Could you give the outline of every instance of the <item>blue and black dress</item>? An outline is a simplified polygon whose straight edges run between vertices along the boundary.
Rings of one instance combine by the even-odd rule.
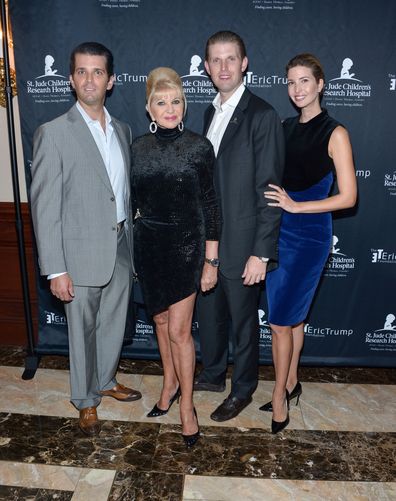
[[[306,319],[310,307],[331,247],[332,239],[332,219],[331,212],[296,214],[283,211],[279,241],[279,267],[267,275],[266,284],[270,323],[283,326],[299,324]],[[327,110],[323,111],[306,123],[300,123],[299,116],[287,119],[283,123],[286,145],[286,160],[283,186],[291,198],[297,202],[319,200],[327,198],[333,184],[335,171],[333,160],[328,156],[328,147],[330,136],[339,123],[328,115]]]

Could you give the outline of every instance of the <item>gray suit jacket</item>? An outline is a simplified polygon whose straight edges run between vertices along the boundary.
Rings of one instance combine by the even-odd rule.
[[[94,139],[79,111],[74,105],[67,113],[39,127],[34,136],[32,171],[32,181],[30,193],[32,215],[38,250],[40,271],[42,276],[67,271],[76,285],[85,286],[103,286],[110,280],[114,269],[117,249],[117,219],[115,198],[105,166]],[[132,138],[129,126],[113,118],[112,124],[117,135],[124,160],[126,176],[126,230],[131,254],[132,252],[132,232],[129,182],[130,178],[130,146]]]

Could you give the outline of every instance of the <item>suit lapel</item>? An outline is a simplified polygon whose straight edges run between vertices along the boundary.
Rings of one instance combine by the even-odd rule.
[[[68,118],[70,126],[70,131],[90,159],[90,164],[97,172],[99,177],[104,183],[111,193],[113,192],[106,168],[99,150],[93,137],[88,127],[76,106],[73,106],[68,113]]]
[[[235,134],[239,128],[244,119],[244,114],[237,106],[228,124],[221,141],[218,152],[217,157],[219,157],[230,142]]]
[[[227,126],[220,144],[217,156],[218,158],[230,142],[238,130],[243,121],[245,117],[245,113],[244,112],[247,106],[248,102],[250,98],[250,92],[246,88],[239,102],[235,109],[233,114]]]

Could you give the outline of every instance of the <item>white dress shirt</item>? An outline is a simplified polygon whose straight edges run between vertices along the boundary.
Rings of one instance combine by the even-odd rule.
[[[215,112],[206,136],[211,142],[213,146],[216,157],[217,156],[220,144],[225,131],[236,108],[245,90],[245,85],[242,83],[236,90],[228,100],[223,103],[221,103],[220,93],[218,93],[212,103],[215,108]]]
[[[77,100],[76,106],[87,125],[93,137],[103,159],[116,201],[117,217],[117,223],[123,222],[126,218],[125,205],[126,179],[124,162],[120,146],[118,141],[117,136],[111,123],[111,116],[104,107],[105,119],[105,129],[104,131],[99,121],[91,118]],[[48,275],[48,280],[55,278],[68,272],[62,272]]]

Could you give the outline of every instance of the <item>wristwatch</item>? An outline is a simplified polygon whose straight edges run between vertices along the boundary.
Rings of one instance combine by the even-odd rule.
[[[216,268],[219,267],[220,262],[218,258],[212,258],[212,259],[205,257],[205,262]]]
[[[261,257],[257,256],[260,261],[264,263],[267,263],[269,260],[269,258],[265,257]]]

